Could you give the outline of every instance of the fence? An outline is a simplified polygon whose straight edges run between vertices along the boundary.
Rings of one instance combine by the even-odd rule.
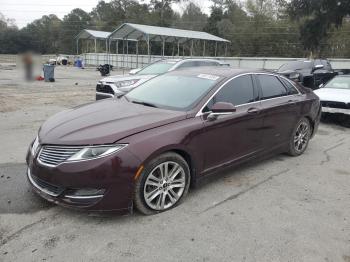
[[[86,65],[95,66],[101,64],[110,64],[117,68],[131,69],[135,68],[139,68],[144,66],[151,62],[166,58],[191,58],[189,57],[176,57],[168,56],[164,57],[160,56],[153,56],[149,59],[148,55],[141,55],[137,56],[135,55],[111,54],[107,55],[106,53],[85,53],[80,56],[83,58]],[[288,62],[298,60],[302,58],[287,58],[255,57],[216,57],[214,58],[228,64],[234,67],[249,68],[255,68],[272,70],[277,69],[282,65]],[[334,69],[350,69],[350,59],[329,59],[331,64]],[[213,57],[192,57],[195,58],[209,58],[213,59]]]
[[[159,56],[151,56],[150,61],[148,55],[141,55],[137,56],[135,55],[111,54],[107,55],[106,53],[85,53],[80,55],[84,60],[86,66],[95,66],[108,63],[117,68],[126,69],[140,68],[146,65],[151,61],[152,62],[166,58],[191,58],[189,57],[175,57],[169,56],[165,57]],[[213,59],[217,59],[234,67],[248,68],[252,68],[271,69],[269,70],[277,69],[285,63],[301,59],[299,58],[283,58],[261,57],[216,57]],[[328,59],[334,69],[350,69],[350,59]],[[0,55],[0,63],[18,64],[21,58],[17,55],[5,55]],[[43,64],[52,58],[56,58],[56,55],[42,55],[38,57]],[[70,60],[74,60],[74,57],[70,55]],[[195,58],[204,58],[202,57],[192,57]],[[207,58],[212,58],[214,57],[204,57]]]

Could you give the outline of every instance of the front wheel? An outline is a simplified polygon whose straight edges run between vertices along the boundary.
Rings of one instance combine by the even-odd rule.
[[[161,155],[152,160],[145,168],[135,183],[134,202],[137,209],[142,213],[148,215],[168,210],[178,205],[188,192],[190,181],[190,170],[186,161],[179,155],[171,152],[170,152]]]
[[[309,120],[305,118],[302,118],[297,124],[293,131],[292,135],[290,140],[288,153],[292,156],[298,156],[302,154],[303,154],[307,147],[310,139],[311,138],[312,130]]]

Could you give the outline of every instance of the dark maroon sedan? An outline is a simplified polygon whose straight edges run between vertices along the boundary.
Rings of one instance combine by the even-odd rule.
[[[202,68],[171,72],[151,80],[118,99],[108,99],[64,111],[52,117],[42,125],[36,138],[31,145],[27,155],[28,171],[27,176],[34,190],[45,199],[64,206],[96,211],[118,211],[122,213],[132,211],[133,205],[144,214],[151,214],[167,210],[177,205],[186,195],[191,184],[195,184],[198,179],[233,165],[270,153],[288,152],[292,156],[301,155],[307,147],[309,140],[316,132],[320,116],[320,103],[318,97],[310,90],[302,87],[281,76],[271,73],[258,71],[238,70],[230,68]]]

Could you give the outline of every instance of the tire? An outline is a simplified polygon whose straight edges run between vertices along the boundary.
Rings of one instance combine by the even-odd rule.
[[[190,169],[185,159],[178,154],[173,152],[168,152],[156,157],[147,164],[135,183],[134,196],[134,205],[140,212],[146,215],[150,215],[166,211],[179,205],[187,195],[190,184]]]
[[[310,122],[307,118],[302,118],[297,124],[294,129],[291,136],[289,144],[288,154],[292,156],[298,156],[304,153],[308,145],[312,132],[312,128]]]

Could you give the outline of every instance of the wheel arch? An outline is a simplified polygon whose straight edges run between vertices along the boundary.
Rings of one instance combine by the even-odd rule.
[[[166,153],[171,152],[175,153],[181,156],[187,163],[190,169],[190,178],[191,176],[190,186],[193,187],[196,185],[196,181],[198,166],[198,162],[195,158],[193,153],[191,153],[191,151],[185,147],[181,145],[170,145],[172,146],[168,146],[159,149],[154,152],[148,157],[144,161],[144,165],[148,163],[153,159],[158,156]]]

